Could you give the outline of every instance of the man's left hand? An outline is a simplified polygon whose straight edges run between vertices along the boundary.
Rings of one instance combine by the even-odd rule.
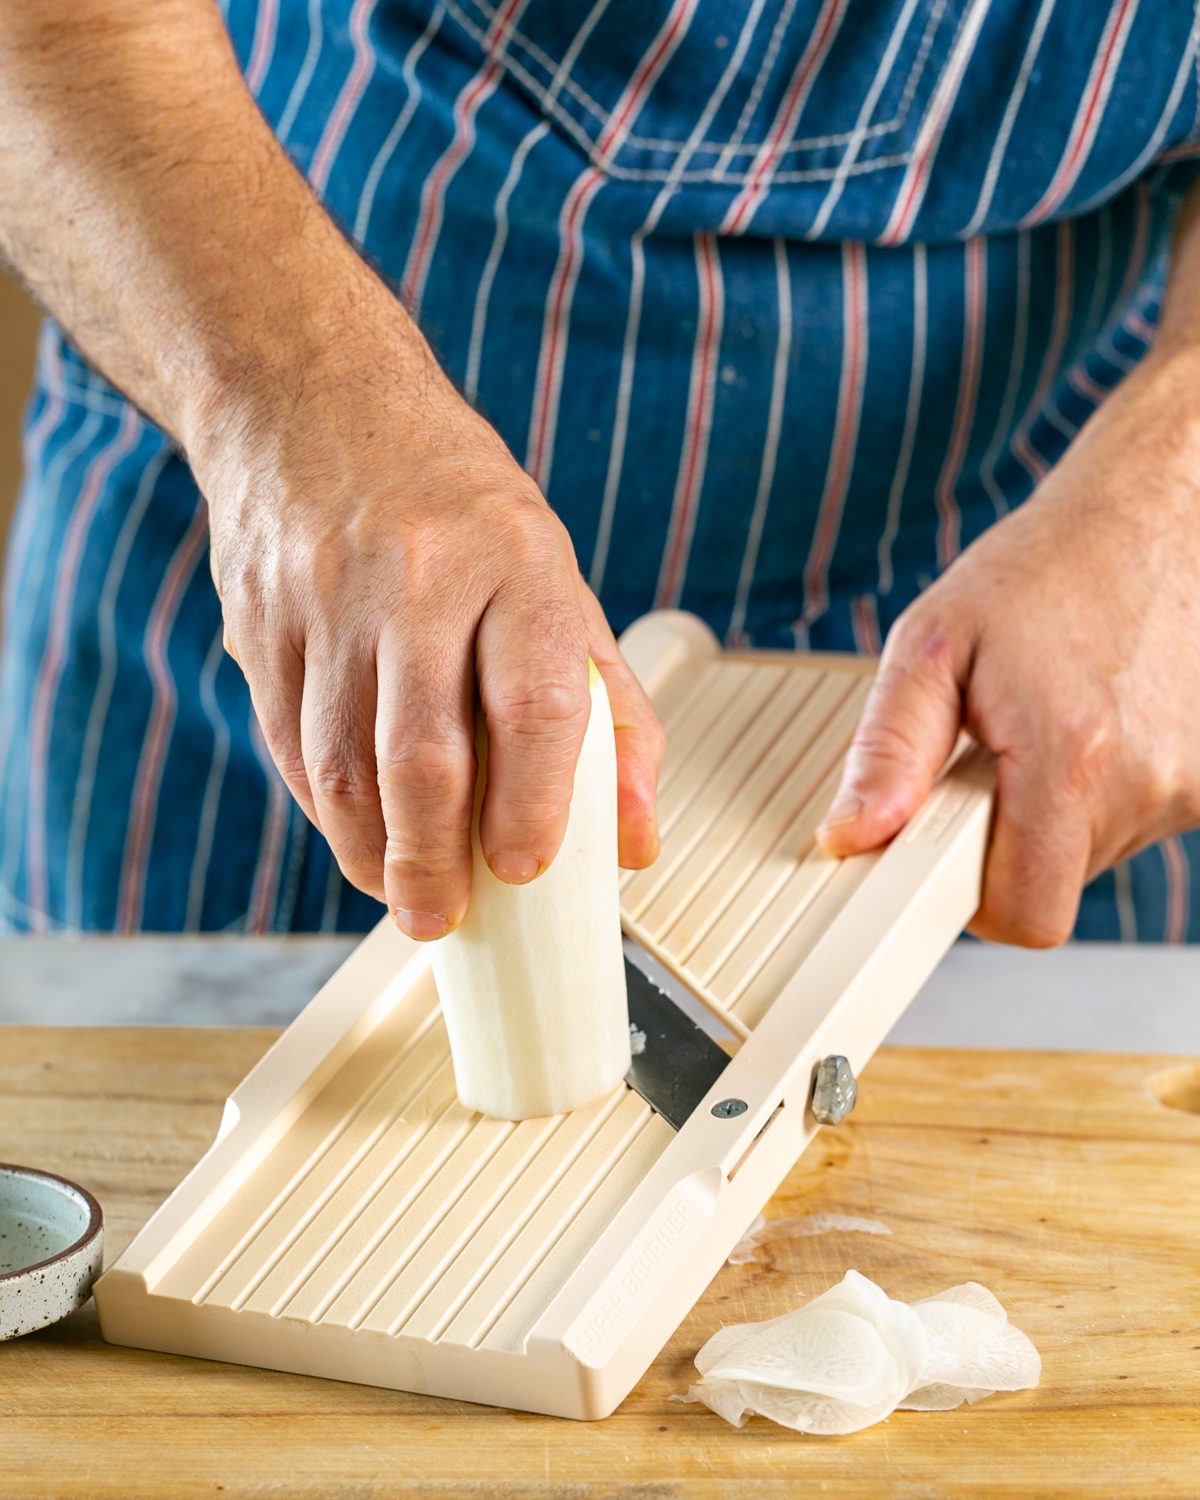
[[[1073,930],[1083,886],[1093,876],[1156,840],[1200,824],[1200,411],[1197,355],[1150,355],[1103,404],[1029,501],[981,536],[896,622],[847,761],[842,786],[821,830],[821,844],[837,856],[863,852],[889,840],[921,805],[963,727],[998,756],[998,796],[980,909],[970,929],[981,937],[1036,947],[1061,943]]]

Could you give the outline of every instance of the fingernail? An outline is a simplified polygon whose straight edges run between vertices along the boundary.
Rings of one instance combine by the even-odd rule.
[[[407,935],[418,941],[428,941],[443,937],[450,928],[451,924],[448,918],[440,914],[408,910],[403,908],[395,908],[392,914],[396,922]]]
[[[503,852],[490,856],[489,861],[490,867],[498,878],[510,883],[522,884],[532,880],[538,873],[541,864],[536,857],[517,853]]]
[[[856,821],[861,815],[864,809],[863,799],[855,793],[840,791],[820,825],[820,832],[847,825]]]

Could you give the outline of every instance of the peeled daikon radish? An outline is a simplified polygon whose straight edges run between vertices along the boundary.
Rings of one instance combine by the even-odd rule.
[[[631,1042],[619,916],[615,734],[603,679],[589,661],[591,711],[575,774],[569,820],[561,848],[548,869],[528,885],[509,885],[491,874],[479,842],[479,809],[486,780],[486,747],[482,742],[473,834],[473,885],[468,910],[461,925],[434,945],[433,971],[449,1036],[458,1095],[464,1104],[487,1115],[513,1120],[562,1113],[594,1100],[616,1086],[630,1067]]]

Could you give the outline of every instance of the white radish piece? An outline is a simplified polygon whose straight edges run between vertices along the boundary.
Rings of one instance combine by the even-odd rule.
[[[735,1383],[742,1395],[751,1394],[754,1409],[786,1425],[809,1431],[851,1431],[889,1413],[909,1390],[925,1359],[925,1336],[919,1319],[908,1306],[894,1301],[870,1281],[851,1270],[843,1281],[801,1309],[765,1323],[722,1330],[697,1354],[696,1365],[705,1377],[704,1385]]]
[[[952,1409],[965,1401],[975,1401],[1001,1390],[1010,1391],[1034,1387],[1040,1378],[1041,1356],[1026,1335],[1008,1323],[1004,1309],[989,1292],[974,1282],[915,1304],[913,1308],[925,1328],[929,1350],[920,1388],[910,1393],[901,1406],[913,1409]]]
[[[725,1325],[710,1337],[697,1353],[694,1362],[700,1373],[706,1377],[733,1361],[737,1348],[743,1343],[768,1329],[784,1324],[795,1318],[799,1310],[794,1310],[772,1319],[754,1323]]]
[[[846,1311],[813,1306],[783,1323],[774,1325],[766,1335],[743,1340],[707,1375],[713,1379],[745,1381],[845,1400],[862,1406],[873,1405],[892,1394],[893,1405],[909,1388],[889,1345],[870,1321]]]
[[[911,1305],[918,1309],[932,1303],[957,1303],[974,1309],[984,1315],[1007,1323],[1007,1311],[993,1294],[977,1282],[968,1282],[947,1289]]]
[[[956,1386],[935,1383],[922,1386],[908,1395],[900,1404],[899,1410],[926,1411],[943,1411],[956,1409],[965,1402],[974,1403],[996,1394],[995,1389]]]
[[[592,1101],[616,1087],[630,1066],[631,1042],[619,915],[615,735],[603,678],[589,661],[591,711],[576,770],[568,825],[561,847],[548,869],[526,886],[509,885],[493,875],[482,855],[477,821],[486,779],[486,746],[481,735],[479,778],[473,832],[473,877],[469,907],[461,925],[434,945],[433,971],[450,1042],[457,1091],[464,1105],[488,1115],[513,1120],[564,1113]]]
[[[870,1280],[851,1270],[842,1281],[802,1308],[763,1323],[732,1325],[718,1331],[697,1354],[695,1363],[703,1378],[680,1399],[703,1403],[737,1427],[755,1413],[796,1431],[830,1435],[854,1432],[887,1417],[898,1408],[940,1411],[1005,1390],[1025,1389],[1038,1384],[1041,1360],[1029,1339],[1009,1324],[1001,1304],[978,1283],[969,1283],[910,1306],[890,1298]]]
[[[688,1395],[675,1399],[704,1404],[733,1425],[741,1427],[754,1415],[760,1415],[780,1425],[799,1432],[822,1436],[844,1435],[861,1430],[886,1418],[896,1409],[894,1402],[884,1400],[869,1408],[823,1396],[750,1382],[706,1378],[689,1389]]]

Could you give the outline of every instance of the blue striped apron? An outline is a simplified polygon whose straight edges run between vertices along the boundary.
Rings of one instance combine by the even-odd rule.
[[[875,651],[897,614],[975,538],[1030,491],[1152,339],[1173,218],[1200,156],[1196,10],[1178,0],[264,0],[230,0],[227,22],[250,88],[293,159],[349,233],[405,294],[453,378],[492,420],[560,512],[616,629],[656,605],[694,609],[732,643]],[[379,909],[346,884],[270,765],[239,671],[223,653],[218,605],[209,576],[205,511],[189,472],[167,442],[47,324],[25,436],[27,474],[8,562],[0,709],[0,924],[19,930],[364,929]],[[1171,940],[1200,935],[1200,892],[1190,875],[1200,836],[1184,835],[1141,854],[1087,889],[1079,935]]]

